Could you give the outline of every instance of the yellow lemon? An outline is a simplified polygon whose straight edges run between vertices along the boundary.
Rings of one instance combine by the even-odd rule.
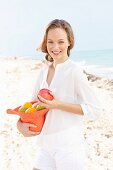
[[[28,102],[27,102],[23,104],[23,107],[27,108],[31,108],[32,107],[32,103]]]
[[[31,107],[33,108],[29,108],[24,112],[29,113],[36,112],[37,111],[36,108],[35,108]]]

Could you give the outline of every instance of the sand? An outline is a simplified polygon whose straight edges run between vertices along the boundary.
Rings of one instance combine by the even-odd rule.
[[[34,159],[38,149],[39,149],[36,143],[36,137],[23,137],[23,135],[19,133],[16,127],[16,123],[19,117],[15,115],[9,115],[5,112],[7,108],[13,108],[21,104],[25,101],[30,100],[38,72],[41,62],[40,60],[32,59],[27,59],[9,58],[3,57],[5,58],[0,58],[0,97],[1,101],[0,108],[1,111],[0,116],[1,119],[0,124],[0,157],[1,161],[0,165],[0,169],[5,170],[32,170],[33,164]],[[84,136],[86,140],[89,147],[89,152],[88,157],[86,161],[86,170],[113,170],[113,80],[109,80],[104,78],[96,78],[92,75],[89,79],[91,85],[94,89],[98,91],[98,95],[101,100],[104,109],[101,114],[99,118],[95,121],[85,121]]]

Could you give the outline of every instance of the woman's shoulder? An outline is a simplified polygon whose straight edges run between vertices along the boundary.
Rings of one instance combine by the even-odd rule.
[[[77,72],[75,71],[80,71],[81,72],[82,71],[83,73],[83,66],[82,66],[77,62],[71,59],[70,60],[71,67],[73,70],[73,71]]]
[[[72,65],[74,65],[70,68],[72,68],[72,73],[74,78],[79,81],[79,80],[82,81],[86,82],[88,80],[86,74],[85,75],[85,71],[83,67],[84,66],[82,66],[78,63],[74,61],[72,61]]]

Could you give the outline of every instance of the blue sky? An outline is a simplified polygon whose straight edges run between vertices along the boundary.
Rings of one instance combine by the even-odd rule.
[[[44,30],[47,24],[52,20],[56,18],[63,19],[67,20],[72,26],[75,35],[76,41],[75,45],[74,50],[90,50],[113,49],[113,0],[68,0],[70,1],[62,0],[5,0],[0,0],[0,55],[17,56],[33,56],[37,55],[36,48],[41,41],[43,36]]]

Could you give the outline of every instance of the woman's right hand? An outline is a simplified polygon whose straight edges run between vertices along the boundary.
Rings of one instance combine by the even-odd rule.
[[[17,123],[17,129],[18,129],[20,133],[22,133],[24,137],[28,137],[35,136],[41,133],[39,132],[34,132],[29,130],[29,127],[36,127],[36,125],[28,123],[24,123],[19,119]]]

